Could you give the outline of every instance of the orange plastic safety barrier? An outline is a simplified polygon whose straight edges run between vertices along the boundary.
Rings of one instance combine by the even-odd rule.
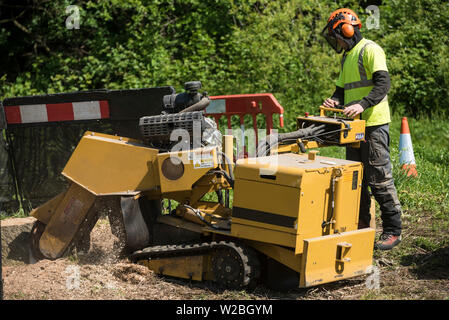
[[[261,94],[245,94],[233,95],[211,96],[211,102],[205,111],[205,115],[214,117],[217,127],[219,127],[219,121],[224,115],[227,119],[227,125],[228,129],[231,129],[231,120],[232,116],[238,116],[240,120],[240,125],[243,132],[244,130],[244,117],[247,115],[251,115],[253,121],[252,121],[256,136],[256,144],[258,140],[257,115],[262,113],[265,117],[267,134],[271,134],[273,127],[273,115],[278,113],[280,127],[284,127],[283,116],[284,110],[283,108],[271,93],[263,93]]]

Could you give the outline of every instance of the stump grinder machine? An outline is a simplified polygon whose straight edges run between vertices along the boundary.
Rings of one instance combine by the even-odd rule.
[[[258,146],[259,156],[235,159],[235,143],[232,135],[222,135],[213,121],[203,114],[210,101],[206,93],[199,93],[200,82],[186,83],[187,92],[165,96],[163,102],[165,111],[159,115],[142,117],[139,122],[142,139],[138,140],[88,131],[84,134],[62,172],[69,183],[68,189],[30,213],[38,220],[32,228],[31,245],[34,258],[56,259],[75,250],[89,249],[90,233],[102,213],[108,215],[113,234],[118,238],[117,249],[130,260],[145,266],[158,274],[200,281],[213,281],[220,285],[233,288],[252,286],[263,280],[273,284],[288,282],[297,287],[307,287],[363,275],[371,272],[375,230],[371,228],[358,229],[358,216],[363,170],[362,163],[320,156],[315,149],[323,146],[350,145],[357,147],[364,138],[365,124],[363,120],[344,118],[340,109],[320,108],[320,116],[305,115],[297,118],[297,131],[268,135]]]

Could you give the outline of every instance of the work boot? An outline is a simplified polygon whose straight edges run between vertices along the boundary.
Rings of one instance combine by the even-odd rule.
[[[401,242],[402,238],[401,235],[397,236],[390,234],[381,234],[379,240],[375,245],[375,249],[384,250],[390,250]]]

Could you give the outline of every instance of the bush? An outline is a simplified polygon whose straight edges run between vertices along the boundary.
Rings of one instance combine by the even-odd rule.
[[[201,80],[210,95],[268,92],[273,93],[284,107],[287,129],[293,129],[295,116],[300,113],[314,111],[333,91],[341,60],[320,36],[329,14],[340,6],[354,8],[364,24],[362,31],[366,37],[379,43],[386,50],[392,81],[392,88],[389,95],[393,112],[416,117],[426,115],[447,115],[445,106],[449,104],[449,59],[447,55],[449,22],[449,4],[443,1],[429,0],[377,1],[380,11],[380,29],[368,29],[365,24],[369,16],[365,9],[371,1],[345,1],[339,4],[329,0],[323,1],[293,0],[289,1],[247,0],[161,0],[155,1],[131,0],[77,1],[80,11],[80,29],[67,29],[65,23],[68,16],[65,9],[72,1],[25,1],[3,1],[1,8],[0,48],[2,52],[0,83],[0,98],[103,88],[122,89],[172,85],[179,91],[185,81]]]

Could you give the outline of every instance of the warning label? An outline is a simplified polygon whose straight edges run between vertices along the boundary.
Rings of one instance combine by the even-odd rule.
[[[205,168],[210,168],[214,167],[214,156],[213,149],[209,150],[203,150],[193,151],[189,153],[189,160],[193,162],[193,165],[194,169]]]

